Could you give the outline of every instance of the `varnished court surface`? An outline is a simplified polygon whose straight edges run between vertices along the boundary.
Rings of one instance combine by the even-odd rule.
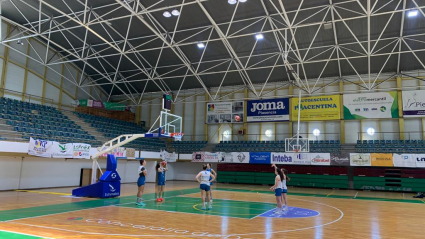
[[[144,197],[147,207],[138,207],[134,204],[136,185],[128,184],[122,185],[122,196],[115,199],[87,199],[66,197],[73,188],[48,189],[25,192],[0,192],[0,238],[154,238],[318,238],[425,238],[425,201],[411,198],[414,194],[396,192],[392,193],[294,188],[289,188],[289,213],[277,218],[272,212],[275,207],[275,197],[265,186],[219,184],[214,186],[213,196],[214,198],[213,211],[201,211],[198,184],[189,182],[168,182],[164,203],[154,202],[154,184],[147,184]]]

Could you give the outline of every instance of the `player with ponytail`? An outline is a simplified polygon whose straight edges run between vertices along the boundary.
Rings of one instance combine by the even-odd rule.
[[[275,171],[275,176],[276,174],[275,180],[275,184],[269,189],[275,192],[275,194],[277,205],[277,210],[274,212],[277,214],[282,214],[282,205],[283,207],[282,200],[282,182],[284,177],[282,171],[280,170],[273,164],[272,167],[274,167]]]
[[[146,161],[142,159],[141,158],[140,163],[139,169],[138,171],[139,177],[137,183],[138,188],[136,205],[141,206],[145,206],[146,204],[142,202],[142,198],[145,185],[145,180],[147,173],[146,169],[144,166],[146,165]]]

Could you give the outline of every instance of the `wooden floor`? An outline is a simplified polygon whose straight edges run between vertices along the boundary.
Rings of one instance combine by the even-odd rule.
[[[230,239],[245,238],[396,238],[425,238],[424,230],[425,214],[425,201],[411,198],[414,194],[396,192],[392,193],[298,188],[289,188],[289,210],[287,214],[278,217],[272,213],[275,206],[275,198],[266,186],[219,184],[213,186],[214,203],[211,211],[202,211],[198,184],[190,182],[167,182],[165,202],[159,203],[154,201],[155,184],[147,184],[144,198],[147,207],[139,207],[135,205],[135,184],[122,184],[122,197],[102,200],[69,197],[72,188],[49,189],[20,192],[14,191],[0,192],[0,238],[160,238],[226,238]]]

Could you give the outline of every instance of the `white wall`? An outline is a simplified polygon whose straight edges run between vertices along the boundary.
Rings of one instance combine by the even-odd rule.
[[[178,162],[176,163],[170,163],[168,164],[169,170],[166,175],[166,179],[169,180],[175,180],[192,181],[196,181],[195,177],[201,170],[202,172],[202,163],[182,162]],[[212,164],[212,168],[216,171],[217,171],[217,166],[216,164]]]
[[[0,156],[0,190],[25,189],[35,188],[62,187],[73,186],[78,187],[80,182],[81,168],[91,169],[93,161],[85,159],[60,159],[33,157],[18,157]],[[117,170],[121,178],[121,183],[133,183],[137,181],[138,177],[138,173],[139,161],[135,160],[118,160],[118,165]],[[148,161],[146,165],[148,173],[146,180],[148,182],[156,182],[156,177],[155,168],[156,162],[152,161]],[[102,168],[106,168],[106,160],[102,159],[98,161]]]

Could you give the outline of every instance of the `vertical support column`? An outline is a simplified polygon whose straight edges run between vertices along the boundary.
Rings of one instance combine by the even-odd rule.
[[[289,116],[288,129],[289,137],[284,137],[287,138],[291,138],[293,135],[293,126],[292,117],[293,111],[292,101],[293,95],[293,87],[291,84],[288,88],[288,96],[289,94],[292,98],[289,99]]]
[[[192,135],[192,141],[195,141],[196,124],[196,99],[197,97],[196,92],[195,90],[195,95],[192,97],[194,97],[193,104],[193,120]]]
[[[9,47],[5,47],[3,63],[2,71],[1,76],[0,89],[5,89],[6,80],[7,70],[9,55]],[[10,31],[10,26],[11,25],[7,24],[7,35],[9,35]],[[0,96],[4,96],[4,91],[0,91]],[[9,42],[5,44],[9,44],[7,45],[11,44]],[[2,24],[1,20],[0,23],[1,24]]]
[[[141,120],[141,107],[139,104],[137,107],[136,105],[136,111],[135,109],[136,113],[135,122],[136,120],[135,124],[136,122],[139,126],[139,124]]]
[[[78,100],[79,100],[78,97],[78,87],[76,84],[75,89],[76,87],[75,92],[75,99]],[[77,72],[77,79],[79,79],[79,74],[81,73]]]
[[[206,123],[207,121],[207,103],[209,100],[208,95],[209,94],[205,93],[204,114],[205,114],[204,131],[204,141],[208,141],[208,124]]]
[[[28,73],[28,67],[29,57],[27,57],[26,56],[25,71],[24,76],[24,80],[22,92],[22,101],[25,101],[25,97],[27,85]],[[27,55],[29,56],[30,52],[30,48],[28,43],[27,45]],[[27,39],[30,41],[31,41],[31,39]]]
[[[46,88],[47,80],[46,82],[47,70],[47,66],[44,67],[43,81],[42,96],[41,104],[44,105],[45,103],[45,96]]]
[[[64,66],[65,65],[61,64],[61,77],[60,86],[59,97],[58,108],[60,111],[62,104],[62,94],[66,94],[65,93],[63,89],[63,85],[64,77],[63,79],[64,71]]]
[[[402,94],[402,90],[401,92],[402,86],[402,79],[399,75],[396,79],[397,89],[398,102],[399,114],[399,136],[400,140],[404,140],[405,139],[404,134],[404,122],[403,113]]]
[[[343,81],[340,81],[339,84],[340,102],[340,118],[341,116],[340,125],[340,140],[341,144],[345,144],[345,127],[344,114],[343,99],[344,85]]]
[[[244,91],[244,108],[243,110],[245,119],[244,120],[243,126],[244,134],[244,141],[247,141],[248,139],[248,132],[249,134],[248,127],[248,123],[246,122],[247,120],[247,100],[246,100],[248,97],[248,89],[245,88]]]
[[[182,111],[182,132],[184,133],[185,117],[185,103],[186,105],[185,98],[185,94],[183,95],[183,99],[182,104],[183,102]]]
[[[150,101],[149,106],[148,121],[148,128],[152,127],[151,117],[152,111],[152,101],[151,101]],[[152,94],[151,95],[150,100],[153,100],[152,99]]]

